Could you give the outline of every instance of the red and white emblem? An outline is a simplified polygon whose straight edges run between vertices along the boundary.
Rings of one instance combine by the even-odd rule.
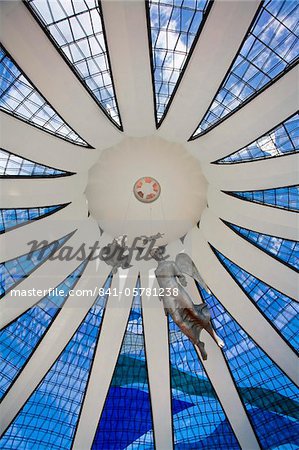
[[[139,179],[138,179],[135,184],[133,190],[136,198],[140,201],[146,203],[150,203],[156,200],[160,195],[161,189],[160,185],[154,178],[150,177],[143,177]]]

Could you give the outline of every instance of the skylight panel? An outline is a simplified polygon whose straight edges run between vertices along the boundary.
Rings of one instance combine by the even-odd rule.
[[[63,120],[48,103],[44,97],[42,96],[12,59],[12,58],[0,44],[0,109],[35,126],[56,136],[82,146],[88,146],[88,144],[79,137]]]
[[[160,125],[169,107],[176,89],[193,48],[197,40],[211,5],[210,0],[182,0],[178,1],[166,0],[150,0],[147,2],[147,8],[151,49],[153,80],[155,95],[156,117],[157,124]]]
[[[58,358],[29,398],[1,438],[0,443],[0,448],[18,448],[22,447],[37,448],[52,448],[64,450],[71,448],[85,393],[101,328],[103,314],[106,301],[105,297],[98,297],[71,339]],[[110,287],[110,281],[108,280],[106,288]]]
[[[143,321],[141,313],[141,300],[139,294],[134,298],[123,342],[99,422],[91,450],[136,448],[141,448],[154,449],[154,444],[152,416],[145,348],[143,326]],[[140,287],[138,279],[136,288]]]
[[[72,175],[72,173],[63,171],[47,166],[40,164],[30,160],[26,159],[0,148],[0,178],[7,177],[57,177],[61,176]]]
[[[65,207],[68,204],[60,204],[62,205],[57,205],[45,207],[25,208],[16,208],[0,209],[0,234],[1,234],[29,223],[43,218],[48,216]]]
[[[283,336],[287,343],[292,346],[295,351],[299,350],[298,328],[299,326],[299,304],[287,296],[281,293],[252,275],[234,263],[218,251],[214,250],[216,255],[226,269],[233,278],[248,297],[266,317],[272,326]]]
[[[252,243],[265,252],[270,255],[274,257],[294,269],[299,271],[299,242],[265,234],[246,229],[227,222],[224,223],[228,226],[239,235],[245,239]]]
[[[298,417],[298,406],[299,390],[282,371],[245,331],[229,313],[213,294],[209,294],[199,287],[201,296],[211,309],[212,323],[216,333],[225,341],[225,346],[222,350],[240,397],[260,444],[261,448],[281,448],[285,445],[294,446],[298,445],[298,425],[296,421]]]
[[[230,195],[244,200],[269,206],[273,206],[279,208],[291,211],[298,212],[299,210],[299,185],[294,185],[296,186],[283,187],[264,190],[247,191],[231,192],[225,192]]]
[[[74,289],[86,266],[89,260],[86,260],[70,275],[50,293],[8,325],[0,331],[0,371],[1,375],[0,384],[0,397],[2,398],[11,386],[16,378],[27,363],[29,359],[58,314],[69,296],[70,290]]]
[[[50,0],[25,0],[27,4],[47,33],[52,39],[57,47],[88,91],[110,119],[121,129],[121,121],[117,104],[110,65],[100,1],[94,0],[78,0],[74,1]]]
[[[215,162],[218,164],[232,164],[242,162],[265,159],[299,152],[299,114],[297,113],[275,128],[262,136],[250,144],[222,159]]]
[[[258,14],[245,39],[242,46],[220,88],[208,110],[192,137],[195,138],[211,129],[251,99],[264,88],[293,66],[298,59],[299,51],[299,6],[296,0],[269,0],[261,3]]]
[[[216,448],[225,450],[230,449],[239,449],[240,447],[229,422],[225,414],[215,391],[208,377],[192,343],[178,328],[169,315],[169,322],[170,360],[170,367],[172,398],[172,404],[174,439],[174,450],[185,448],[203,449]]]
[[[26,278],[67,242],[67,240],[75,233],[73,232],[57,240],[30,253],[22,255],[18,257],[2,263],[0,265],[0,298],[2,298],[6,293],[17,285]]]

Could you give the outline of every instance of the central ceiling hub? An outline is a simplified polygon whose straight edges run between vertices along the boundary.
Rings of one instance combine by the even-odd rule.
[[[161,245],[179,238],[186,234],[199,220],[203,210],[206,206],[206,191],[207,185],[198,161],[181,145],[167,141],[157,137],[131,138],[126,137],[122,142],[102,152],[98,161],[89,172],[89,178],[86,193],[90,212],[98,222],[101,228],[113,237],[127,234],[129,243],[139,236],[152,236],[159,233],[164,236],[157,242]]]
[[[143,177],[138,180],[137,181],[134,186],[133,190],[134,194],[137,199],[138,200],[144,203],[151,203],[155,201],[160,195],[161,189],[160,185],[154,178],[147,176],[148,177]]]

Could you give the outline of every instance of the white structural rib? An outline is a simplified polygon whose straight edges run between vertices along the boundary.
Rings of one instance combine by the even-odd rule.
[[[239,191],[265,189],[298,184],[299,154],[290,154],[283,157],[275,158],[270,158],[262,160],[250,162],[234,164],[202,164],[202,171],[211,184],[218,187],[222,190],[231,191]]]
[[[211,162],[224,157],[248,145],[253,141],[261,136],[286,119],[298,110],[298,97],[299,93],[298,88],[299,66],[297,65],[283,76],[228,118],[204,135],[187,144],[188,149],[202,162]],[[233,4],[237,3],[243,8],[243,2],[223,2],[224,5]]]
[[[102,5],[103,15],[116,91],[123,123],[125,134],[129,136],[139,137],[151,135],[155,130],[154,108],[153,97],[153,90],[149,52],[145,2],[141,1],[133,1],[123,0],[119,1],[103,0]]]
[[[213,4],[188,65],[166,117],[159,130],[160,135],[166,139],[185,142],[190,138],[207,110],[211,102],[234,58],[255,14],[259,4],[259,0],[232,1],[228,2],[220,0],[216,0]]]
[[[153,260],[151,264],[144,263],[141,267],[140,280],[141,288],[149,288],[151,295],[146,295],[146,290],[142,297],[143,319],[144,326],[145,344],[149,381],[155,443],[156,450],[172,449],[173,445],[171,402],[171,392],[170,375],[169,356],[168,325],[167,320],[162,303],[157,296],[153,295],[155,288],[158,293],[159,287],[155,278],[154,271],[156,264]]]
[[[12,259],[29,251],[31,247],[27,244],[33,240],[40,242],[44,240],[51,242],[58,239],[74,230],[80,228],[81,224],[87,223],[87,206],[85,198],[82,196],[72,203],[60,210],[48,216],[35,221],[31,221],[24,225],[0,235],[0,261],[4,261]],[[36,203],[33,203],[22,207],[36,207]]]
[[[121,138],[121,134],[106,116],[68,66],[21,0],[9,1],[5,0],[0,2],[1,25],[0,36],[3,45],[17,62],[26,75],[68,124],[85,140],[92,146],[98,149],[106,148],[118,142]]]
[[[52,256],[60,256],[60,258],[47,260],[28,277],[24,279],[21,283],[17,285],[16,289],[28,291],[34,289],[43,291],[57,286],[80,265],[81,261],[76,258],[72,258],[69,262],[64,259],[71,249],[71,256],[75,254],[83,243],[87,252],[90,253],[89,247],[95,243],[97,238],[97,225],[93,219],[85,220],[78,223],[68,223],[68,230],[65,232],[70,232],[77,228],[79,228],[76,232],[67,242],[63,248],[65,249],[63,252],[59,250]],[[45,296],[43,294],[32,296],[16,296],[10,290],[0,303],[0,327],[4,326],[8,323],[13,320]],[[64,236],[60,233],[59,238]],[[82,256],[81,252],[78,256]]]
[[[77,329],[95,300],[96,296],[76,296],[69,297],[61,311],[33,354],[8,393],[4,399],[1,406],[0,435],[4,432],[19,411],[68,343]],[[102,261],[97,274],[96,269],[97,262],[93,261],[88,264],[86,271],[76,286],[76,290],[94,289],[103,285],[110,271],[109,267]],[[82,446],[81,448],[89,448]]]
[[[73,449],[79,450],[91,448],[92,444],[107,395],[121,346],[129,316],[133,298],[133,295],[125,295],[125,289],[133,294],[133,290],[136,286],[138,274],[136,270],[124,271],[119,268],[119,275],[113,277],[111,289],[113,291],[120,292],[118,296],[110,296],[103,319],[102,327],[90,376],[74,442]]]
[[[0,179],[0,192],[1,208],[21,208],[32,204],[35,206],[42,206],[58,204],[70,202],[76,199],[83,194],[87,184],[88,172],[83,172],[81,173],[66,177],[56,178],[52,178],[34,179],[34,177],[10,179]]]
[[[99,157],[99,152],[94,149],[82,147],[45,132],[38,128],[33,126],[28,126],[28,124],[10,115],[0,111],[1,143],[2,148],[26,159],[58,169],[70,172],[78,172],[89,169]]]
[[[225,193],[210,185],[208,189],[207,199],[210,210],[217,216],[227,221],[245,228],[267,234],[291,240],[299,240],[298,217],[297,213],[273,207],[258,204],[233,197]]]
[[[222,265],[212,251],[208,243],[199,229],[193,229],[190,233],[189,239],[192,241],[194,252],[191,256],[205,281],[213,293],[239,324],[286,374],[294,383],[298,384],[298,359],[296,355],[270,324],[263,316],[256,307],[247,297]]]
[[[243,269],[279,291],[299,301],[298,294],[298,283],[299,277],[297,273],[282,263],[278,261],[238,235],[228,227],[213,213],[208,208],[202,216],[201,225],[201,230],[207,241],[228,258]]]
[[[205,348],[208,355],[208,359],[202,362],[204,368],[217,394],[223,408],[242,449],[248,449],[252,450],[260,448],[253,430],[233,381],[222,352],[207,332],[204,329],[201,334],[201,338],[205,344]],[[195,304],[200,304],[198,291],[194,283],[189,281],[186,289]],[[197,251],[201,254],[201,247]],[[201,358],[198,350],[196,349],[199,355],[200,361]]]

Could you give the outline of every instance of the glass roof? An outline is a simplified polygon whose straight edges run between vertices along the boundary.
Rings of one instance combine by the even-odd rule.
[[[242,237],[249,241],[268,254],[275,257],[280,261],[288,265],[292,268],[299,270],[299,242],[265,234],[246,229],[227,222],[224,223]]]
[[[65,207],[67,204],[62,205],[58,205],[46,207],[24,208],[20,208],[16,209],[12,208],[6,209],[0,209],[0,234],[27,224],[32,221],[38,220],[48,216]]]
[[[196,138],[213,127],[240,107],[292,66],[298,58],[299,50],[298,30],[299,16],[299,6],[297,0],[267,0],[262,2],[258,13],[235,59],[211,105],[192,137]]]
[[[114,90],[105,34],[104,28],[103,17],[101,10],[101,2],[96,0],[77,0],[73,2],[60,0],[48,0],[44,1],[36,0],[26,0],[27,5],[34,12],[47,33],[53,40],[59,50],[69,63],[78,77],[96,101],[102,108],[108,116],[117,126],[121,128],[121,122]]]
[[[299,150],[299,114],[297,113],[282,123],[247,146],[233,153],[226,157],[215,162],[218,164],[231,164],[248,161],[257,160],[275,157],[298,152]]]
[[[18,284],[25,278],[26,278],[60,248],[74,233],[73,232],[47,245],[42,246],[36,250],[30,253],[22,255],[18,257],[2,263],[0,265],[0,298],[4,296],[10,290]]]
[[[284,187],[262,190],[249,191],[229,192],[225,192],[228,194],[244,200],[269,206],[273,206],[279,208],[291,211],[298,212],[299,210],[299,185],[295,185],[297,186]]]
[[[148,7],[148,19],[150,27],[149,35],[151,47],[152,60],[153,80],[155,95],[156,119],[158,125],[161,123],[171,102],[174,93],[192,51],[193,46],[196,42],[212,2],[208,0],[183,0],[179,1],[167,0],[150,0],[146,3]]]
[[[85,146],[89,145],[77,135],[62,119],[49,104],[46,100],[32,84],[26,76],[12,59],[6,50],[0,44],[0,109],[35,126],[56,136],[67,140],[75,144]]]
[[[221,303],[213,294],[209,294],[199,287],[202,298],[210,306],[213,325],[217,333],[225,343],[223,350],[230,372],[234,380],[236,387],[249,419],[253,426],[261,448],[282,448],[286,444],[288,449],[299,445],[299,426],[296,420],[299,411],[298,406],[299,390],[246,332],[228,312]]]
[[[298,330],[299,324],[299,306],[298,302],[279,292],[270,286],[255,277],[234,263],[217,250],[214,250],[216,255],[226,269],[249,298],[263,314],[274,328],[285,338],[286,342],[292,346],[295,351],[299,350]]]
[[[37,303],[0,331],[0,369],[2,376],[0,383],[0,397],[2,398],[13,383],[20,372],[25,366],[41,340],[61,310],[69,295],[70,290],[74,288],[86,267],[88,259],[80,264],[80,266],[61,283],[56,288],[52,293],[44,297]]]
[[[31,161],[31,160],[26,159],[0,148],[0,177],[57,177],[61,176],[72,175],[72,173],[70,172],[63,171]]]

